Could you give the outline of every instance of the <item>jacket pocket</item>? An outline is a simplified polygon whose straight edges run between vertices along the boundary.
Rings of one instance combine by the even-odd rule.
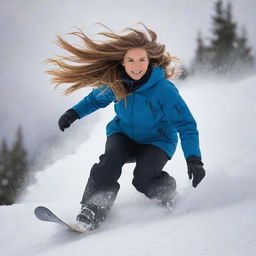
[[[173,107],[177,112],[180,116],[182,114],[182,110],[181,109],[179,105],[178,107],[178,104],[174,105]]]
[[[160,103],[157,99],[157,101],[155,100],[145,100],[145,102],[149,111],[150,112],[153,119],[154,120],[161,120],[164,114],[162,105]]]
[[[154,119],[156,116],[156,112],[151,101],[150,100],[146,100],[145,102],[148,106],[153,117]]]
[[[118,123],[119,123],[119,117],[116,116],[114,119],[115,122]]]
[[[163,128],[159,128],[158,130],[160,135],[164,137],[168,142],[172,142],[171,138],[168,136],[167,135],[164,130]]]

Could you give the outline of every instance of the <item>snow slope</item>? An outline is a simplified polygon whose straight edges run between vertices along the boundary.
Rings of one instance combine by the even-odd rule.
[[[37,182],[28,191],[19,204],[0,207],[1,224],[0,247],[1,255],[18,255],[22,256],[37,255],[92,255],[159,255],[167,253],[171,255],[200,255],[251,256],[256,255],[256,167],[255,150],[256,135],[255,118],[256,114],[255,89],[256,77],[251,77],[237,83],[224,83],[220,81],[209,82],[195,79],[188,81],[180,86],[180,92],[189,104],[191,110],[198,122],[201,141],[201,145],[207,176],[195,190],[187,179],[186,166],[180,146],[172,160],[167,163],[165,169],[176,178],[178,184],[179,202],[175,210],[170,212],[160,207],[137,192],[131,184],[133,164],[125,165],[120,180],[121,188],[114,206],[108,219],[100,229],[87,235],[70,232],[58,225],[38,221],[33,215],[33,209],[40,204],[48,207],[71,223],[79,210],[79,202],[92,164],[97,161],[104,147],[105,139],[105,125],[114,113],[111,106],[94,114],[98,121],[88,139],[72,154],[66,155],[37,174]],[[72,133],[71,127],[67,133]]]

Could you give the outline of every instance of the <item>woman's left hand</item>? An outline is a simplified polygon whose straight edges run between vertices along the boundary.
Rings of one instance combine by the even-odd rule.
[[[193,177],[192,183],[193,187],[197,187],[197,186],[202,180],[205,177],[206,173],[204,167],[203,169],[203,164],[201,160],[198,156],[191,156],[186,159],[187,160],[188,174],[190,181]]]

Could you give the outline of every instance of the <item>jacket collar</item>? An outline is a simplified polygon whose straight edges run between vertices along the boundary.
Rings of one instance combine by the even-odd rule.
[[[152,70],[150,77],[146,83],[135,91],[138,92],[139,92],[149,88],[159,81],[160,80],[164,78],[165,76],[165,70],[159,66],[154,66],[153,65]]]
[[[152,66],[150,65],[146,73],[141,79],[137,80],[135,80],[129,77],[127,73],[125,71],[123,67],[120,70],[119,74],[121,81],[122,79],[123,84],[126,89],[128,93],[133,93],[134,91],[138,92],[148,88],[164,77],[165,73],[164,69],[158,66]]]

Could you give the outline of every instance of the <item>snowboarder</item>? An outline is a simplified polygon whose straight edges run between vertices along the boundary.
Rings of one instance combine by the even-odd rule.
[[[117,195],[120,186],[118,182],[124,164],[132,161],[136,163],[132,184],[140,192],[151,199],[156,199],[164,205],[172,204],[176,189],[176,180],[162,169],[172,157],[176,148],[179,134],[182,148],[187,163],[189,179],[193,178],[192,184],[195,188],[205,176],[199,145],[197,125],[188,107],[175,86],[169,79],[175,77],[179,72],[169,65],[178,60],[167,52],[164,45],[158,42],[156,33],[142,24],[145,30],[127,28],[124,33],[116,34],[111,30],[99,34],[110,39],[102,42],[94,41],[81,31],[71,33],[82,39],[84,47],[73,46],[58,35],[57,43],[71,54],[62,58],[49,59],[49,62],[57,66],[57,69],[47,71],[53,76],[52,82],[58,85],[65,83],[73,84],[65,91],[67,95],[78,89],[89,86],[94,87],[91,92],[77,104],[65,112],[59,119],[59,128],[63,131],[68,128],[73,122],[86,116],[100,108],[104,108],[113,102],[116,115],[108,124],[106,128],[106,140],[105,151],[99,158],[99,163],[95,163],[91,168],[90,175],[81,202],[81,210],[76,219],[88,230],[95,229],[107,216]],[[71,62],[80,65],[71,65]]]

